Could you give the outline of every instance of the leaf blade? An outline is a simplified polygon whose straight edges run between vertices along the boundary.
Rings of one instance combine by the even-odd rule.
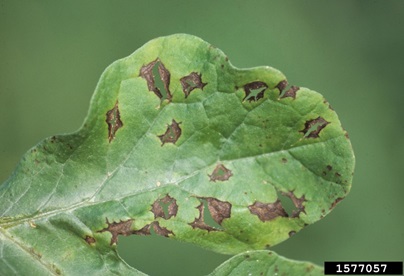
[[[349,140],[335,113],[320,94],[305,88],[293,88],[291,92],[286,92],[286,79],[282,73],[270,67],[240,69],[234,68],[222,52],[196,37],[185,35],[174,35],[153,40],[128,57],[117,61],[108,67],[102,75],[92,99],[88,115],[81,129],[74,134],[54,136],[43,141],[25,155],[13,174],[0,188],[0,225],[2,232],[3,247],[14,239],[22,244],[34,261],[40,254],[47,267],[57,267],[62,273],[75,271],[64,260],[83,261],[75,252],[81,252],[88,257],[93,268],[100,266],[135,273],[120,260],[116,252],[116,243],[119,235],[142,235],[157,234],[192,243],[223,253],[230,254],[273,246],[329,213],[340,200],[349,192],[354,164],[354,157]],[[295,210],[286,213],[280,200],[282,195],[295,206]],[[71,253],[60,260],[51,254],[60,248]],[[49,241],[37,242],[45,236]],[[163,85],[156,85],[159,78]]]

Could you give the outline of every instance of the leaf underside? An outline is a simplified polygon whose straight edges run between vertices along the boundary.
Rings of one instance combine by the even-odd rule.
[[[155,234],[195,244],[224,254],[235,254],[251,250],[265,249],[279,243],[328,214],[350,190],[354,164],[354,158],[348,135],[341,125],[335,112],[320,94],[309,89],[289,85],[282,73],[270,67],[239,69],[231,65],[226,55],[215,47],[194,36],[179,34],[152,40],[131,55],[111,64],[102,75],[92,99],[88,115],[81,129],[74,134],[54,136],[43,141],[26,153],[10,178],[0,186],[0,274],[68,274],[99,273],[142,274],[119,259],[116,249],[119,235],[148,235]],[[219,268],[215,275],[229,275],[224,272],[230,261]],[[249,255],[266,260],[261,250]],[[288,200],[294,208],[290,210],[284,206]]]

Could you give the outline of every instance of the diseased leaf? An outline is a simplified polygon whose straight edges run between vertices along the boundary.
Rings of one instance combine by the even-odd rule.
[[[116,246],[120,235],[149,235],[153,233],[178,240],[189,242],[222,253],[232,254],[273,246],[328,214],[350,190],[354,163],[354,158],[349,139],[342,127],[335,112],[321,95],[306,88],[288,85],[284,75],[271,67],[240,69],[233,67],[221,51],[196,37],[181,34],[158,38],[149,42],[130,56],[115,62],[102,74],[91,103],[88,115],[81,129],[76,133],[48,138],[26,153],[15,171],[0,188],[0,274],[95,274],[121,273],[127,275],[140,273],[126,265],[117,255]],[[289,213],[282,206],[281,196],[291,201],[296,209]],[[257,253],[258,261],[264,253]]]
[[[286,259],[278,255],[271,251],[247,251],[247,252],[237,255],[225,262],[212,272],[209,276],[219,276],[258,275],[266,276],[279,275],[295,275],[316,276],[320,276],[324,275],[324,270],[320,267],[308,262],[300,262]]]

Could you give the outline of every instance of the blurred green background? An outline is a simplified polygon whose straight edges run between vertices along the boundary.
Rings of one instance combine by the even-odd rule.
[[[79,128],[85,117],[91,96],[102,71],[113,61],[128,55],[152,38],[175,33],[195,34],[223,50],[237,68],[269,65],[281,70],[292,84],[308,87],[323,94],[337,112],[353,143],[357,161],[353,187],[349,196],[327,217],[274,248],[277,253],[292,259],[311,261],[320,265],[325,261],[404,260],[404,171],[403,167],[404,147],[404,1],[323,1],[166,1],[24,1],[0,0],[0,183],[6,179],[24,152],[44,138],[54,134],[71,132]],[[118,251],[130,265],[152,275],[205,275],[230,256],[216,254],[187,244],[179,243],[160,237],[131,237],[119,238]]]

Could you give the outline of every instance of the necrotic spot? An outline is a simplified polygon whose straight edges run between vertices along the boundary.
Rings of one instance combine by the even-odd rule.
[[[283,208],[281,202],[278,200],[273,203],[264,203],[256,201],[253,205],[248,206],[249,209],[252,214],[257,215],[259,219],[264,222],[272,220],[278,217],[287,217],[288,215]]]
[[[152,204],[152,208],[151,211],[153,212],[155,219],[159,217],[163,218],[164,219],[170,219],[171,217],[176,216],[178,210],[178,206],[175,199],[171,197],[167,194],[166,196],[162,198],[157,200]]]
[[[170,102],[172,99],[172,95],[169,89],[170,81],[170,73],[163,63],[158,59],[157,59],[141,67],[139,75],[147,81],[148,90],[152,92],[162,101],[166,99]],[[156,78],[156,75],[159,75],[159,78]]]
[[[171,125],[168,125],[165,133],[161,135],[158,135],[158,136],[162,143],[162,147],[165,143],[171,143],[175,144],[181,135],[182,131],[180,127],[179,126],[181,123],[176,122],[173,118]]]
[[[319,116],[315,119],[309,120],[305,122],[305,126],[304,130],[299,131],[303,133],[305,138],[318,138],[319,136],[320,131],[324,129],[329,123],[328,121],[327,121],[323,118]]]
[[[115,137],[116,133],[123,125],[123,123],[120,118],[120,112],[118,106],[118,101],[117,101],[114,107],[106,113],[106,122],[108,126],[108,139],[110,143]]]
[[[188,75],[181,78],[180,81],[183,89],[184,95],[185,93],[185,98],[187,98],[193,90],[198,88],[202,90],[207,84],[202,82],[202,75],[195,72],[193,72]]]
[[[255,81],[257,82],[252,82],[245,85],[244,86],[245,96],[243,100],[243,101],[248,100],[249,102],[253,101],[257,101],[263,98],[264,94],[265,91],[268,87],[266,83],[259,81]]]
[[[220,164],[218,164],[213,171],[211,175],[209,175],[210,181],[216,182],[217,181],[225,181],[227,180],[233,175],[231,170],[227,169],[224,165]]]

